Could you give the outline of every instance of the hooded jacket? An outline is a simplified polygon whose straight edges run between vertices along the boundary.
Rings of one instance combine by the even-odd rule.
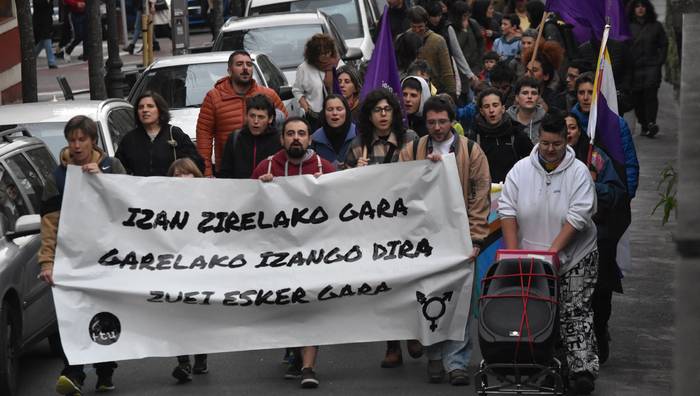
[[[620,132],[625,160],[625,175],[628,195],[630,199],[635,197],[639,179],[639,164],[633,139],[626,121],[622,117],[618,116]],[[587,130],[589,117],[589,113],[585,113],[581,110],[579,102],[571,110],[577,117],[581,124],[583,132]]]
[[[515,125],[520,127],[520,128],[530,139],[535,145],[539,139],[539,131],[542,120],[546,114],[546,112],[542,106],[538,104],[535,109],[535,112],[532,118],[528,124],[523,124],[518,121],[517,115],[519,111],[519,105],[514,105],[507,109],[507,113],[513,121]]]
[[[247,126],[229,135],[222,156],[221,167],[216,177],[222,178],[249,179],[256,166],[266,158],[276,153],[281,149],[280,134],[274,127],[270,126],[261,134],[256,136],[252,134],[249,128]]]
[[[409,79],[413,79],[419,82],[421,86],[421,95],[419,108],[414,114],[407,114],[408,127],[416,132],[419,136],[423,136],[427,135],[427,127],[425,123],[425,118],[423,112],[423,107],[425,103],[431,96],[430,88],[427,82],[424,78],[417,76],[408,76],[401,81],[402,88],[405,81]]]
[[[539,160],[538,146],[535,146],[528,157],[519,161],[508,174],[498,204],[498,213],[500,218],[513,218],[517,219],[519,248],[529,250],[548,250],[566,222],[578,231],[573,239],[559,252],[560,266],[559,275],[564,274],[587,255],[596,250],[596,228],[592,220],[597,208],[595,186],[587,166],[576,159],[573,149],[567,146],[564,158],[557,168],[550,172],[545,171]]]
[[[285,149],[282,149],[274,155],[269,157],[261,162],[255,169],[251,177],[253,179],[257,179],[264,174],[271,173],[274,177],[302,175],[312,175],[318,173],[325,174],[335,172],[335,167],[330,162],[324,159],[309,148],[300,165],[292,164],[288,159]]]
[[[320,128],[313,133],[311,147],[316,153],[324,159],[332,163],[335,168],[340,168],[343,166],[352,141],[357,135],[355,123],[350,123],[342,145],[340,151],[336,152],[330,140],[327,135],[325,128]]]
[[[54,170],[53,176],[59,193],[42,201],[41,214],[41,245],[38,254],[38,262],[43,270],[53,267],[54,262],[60,213],[67,169],[67,165],[73,165],[75,164],[70,155],[68,148],[62,149],[59,156],[60,165]],[[103,173],[125,174],[126,170],[118,159],[109,157],[100,148],[94,147],[90,163],[97,163],[100,167]]]
[[[528,156],[533,146],[532,142],[523,131],[519,130],[508,116],[504,115],[500,123],[492,126],[479,114],[476,117],[474,128],[475,139],[485,153],[488,160],[491,177],[493,183],[499,183],[504,181],[508,172],[520,159]]]
[[[221,158],[227,138],[232,132],[242,128],[245,122],[246,109],[245,104],[246,99],[257,94],[265,94],[274,105],[278,109],[287,117],[287,112],[279,96],[271,89],[259,85],[253,80],[250,87],[246,93],[241,95],[235,92],[228,76],[220,79],[215,83],[214,88],[209,91],[202,102],[196,128],[197,148],[205,163],[205,176],[212,176],[212,145],[214,143],[215,157],[218,162]]]

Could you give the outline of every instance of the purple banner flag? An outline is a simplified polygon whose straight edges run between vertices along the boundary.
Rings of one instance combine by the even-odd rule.
[[[386,88],[392,91],[399,101],[403,104],[400,80],[396,61],[387,9],[386,5],[380,23],[381,27],[373,53],[368,65],[363,86],[360,97],[363,100],[368,93],[377,88]]]
[[[629,24],[625,14],[624,6],[621,0],[547,0],[546,10],[557,14],[566,22],[573,25],[573,32],[578,43],[582,43],[594,38],[601,41],[604,28],[606,23],[611,25],[610,34],[610,39],[623,41],[630,38]]]

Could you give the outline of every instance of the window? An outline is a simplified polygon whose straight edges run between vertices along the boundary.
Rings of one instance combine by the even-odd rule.
[[[58,192],[53,175],[57,165],[51,154],[45,148],[37,148],[29,150],[25,153],[34,166],[39,172],[44,181],[44,189],[42,199],[59,193]]]
[[[0,230],[3,234],[14,230],[15,223],[18,218],[23,215],[29,214],[29,210],[20,193],[17,185],[6,170],[2,163],[0,166]]]
[[[10,172],[18,182],[17,187],[22,196],[26,197],[27,203],[32,207],[28,210],[32,213],[38,213],[39,211],[43,195],[43,184],[41,179],[37,172],[31,165],[27,159],[22,154],[17,154],[6,160],[6,166]]]
[[[6,0],[4,1],[0,1],[0,23],[6,22],[6,21],[15,17],[14,10],[14,0]]]
[[[135,128],[135,123],[133,111],[131,108],[124,107],[111,110],[107,116],[109,132],[115,152],[119,143],[125,134]]]
[[[6,125],[1,125],[0,130],[7,129],[16,126],[26,128],[32,135],[34,137],[41,139],[49,148],[55,159],[58,159],[61,149],[67,146],[66,140],[64,136],[64,129],[66,122],[40,122],[36,123],[29,123]]]

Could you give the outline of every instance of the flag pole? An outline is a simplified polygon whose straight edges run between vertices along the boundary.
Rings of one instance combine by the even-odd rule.
[[[534,49],[530,60],[527,65],[527,69],[530,69],[531,65],[535,61],[538,51],[539,44],[541,40],[543,33],[543,28],[546,20],[549,16],[549,12],[545,11],[540,22],[538,29],[538,34],[534,45]]]
[[[600,91],[600,83],[602,76],[604,61],[609,33],[611,26],[609,17],[607,17],[607,22],[604,29],[603,36],[601,40],[594,81],[593,93],[594,97],[592,101],[591,108],[589,112],[589,116],[588,125],[591,126],[591,117],[594,112],[593,106],[596,106],[599,99]],[[587,159],[587,165],[590,165],[592,160],[593,146],[595,138],[596,126],[593,126],[593,128],[589,128],[589,147]],[[597,116],[597,111],[595,111],[595,112]]]

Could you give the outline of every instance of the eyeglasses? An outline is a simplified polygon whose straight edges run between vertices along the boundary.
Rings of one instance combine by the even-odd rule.
[[[450,120],[448,119],[429,119],[431,120],[426,120],[426,122],[427,126],[432,127],[437,126],[435,125],[444,126],[450,123]]]
[[[372,110],[373,113],[378,114],[383,112],[385,113],[389,113],[393,111],[393,108],[390,106],[381,107],[377,106],[378,107],[374,107]]]

